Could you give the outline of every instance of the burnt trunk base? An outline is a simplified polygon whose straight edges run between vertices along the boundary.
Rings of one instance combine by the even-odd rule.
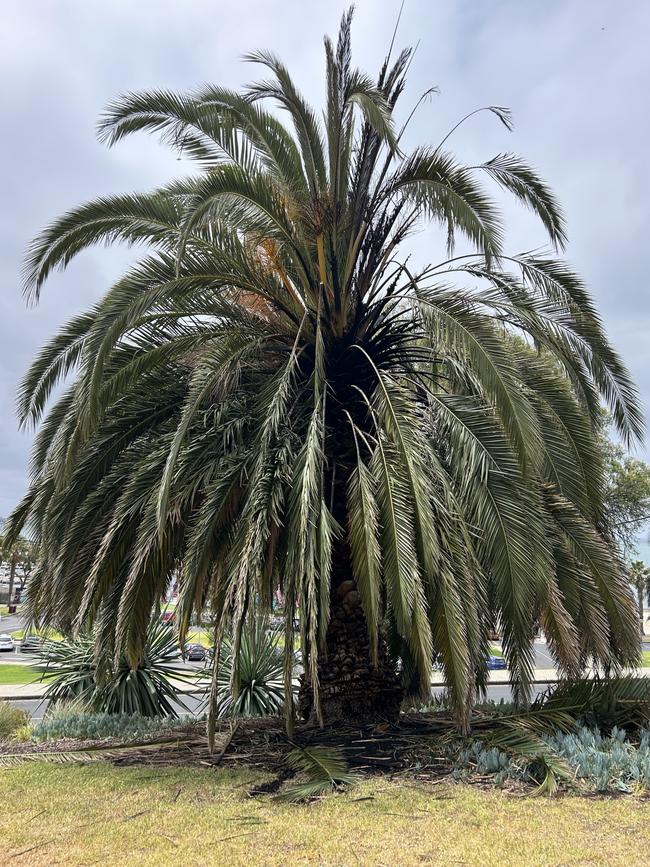
[[[330,618],[326,639],[326,653],[320,653],[318,665],[320,700],[323,722],[329,724],[343,721],[362,724],[388,722],[397,722],[403,697],[403,688],[394,664],[387,654],[385,643],[380,638],[377,663],[373,665],[367,626],[355,582],[347,579],[332,591]],[[306,673],[301,683],[299,694],[300,714],[311,722],[317,722],[311,684]]]

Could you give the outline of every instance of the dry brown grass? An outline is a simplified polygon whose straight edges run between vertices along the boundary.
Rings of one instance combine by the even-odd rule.
[[[351,791],[305,806],[291,806],[270,800],[248,798],[247,790],[262,777],[249,770],[161,768],[117,768],[106,764],[55,766],[38,762],[1,770],[0,855],[1,864],[58,865],[116,864],[171,865],[389,865],[452,864],[504,867],[508,865],[647,865],[650,861],[650,805],[632,797],[613,799],[561,798],[552,800],[510,795],[494,790],[486,791],[460,784],[416,785],[373,777]]]

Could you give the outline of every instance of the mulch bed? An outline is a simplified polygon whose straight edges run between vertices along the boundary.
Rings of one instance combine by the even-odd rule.
[[[9,740],[0,740],[0,756],[13,755],[25,755],[77,751],[75,750],[107,747],[116,742],[113,738],[92,740],[86,739],[65,738],[57,740],[38,742],[31,741],[21,742]]]
[[[340,749],[352,770],[365,773],[397,772],[416,767],[421,778],[446,776],[451,771],[451,761],[440,757],[440,738],[450,735],[453,730],[449,718],[439,719],[430,715],[415,715],[403,718],[398,726],[349,726],[341,725],[323,728],[305,725],[296,727],[292,738],[288,739],[283,718],[267,718],[220,722],[216,731],[214,752],[209,753],[205,723],[198,723],[140,741],[126,742],[122,739],[85,740],[67,739],[37,743],[0,742],[0,756],[26,757],[31,754],[44,757],[73,752],[79,761],[105,758],[120,766],[147,765],[174,765],[210,767],[240,765],[276,774],[278,779],[266,785],[267,791],[273,791],[293,774],[287,768],[285,760],[288,753],[298,747],[322,746]]]

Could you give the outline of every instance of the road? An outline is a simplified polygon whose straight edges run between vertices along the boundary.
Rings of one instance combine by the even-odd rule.
[[[47,702],[36,700],[26,700],[22,701],[13,701],[12,704],[25,710],[29,713],[33,721],[41,720],[47,708]],[[177,712],[181,715],[199,716],[204,712],[205,698],[187,695],[183,699],[187,709],[177,706]],[[488,687],[487,694],[488,699],[497,702],[501,700],[507,701],[511,700],[511,691],[509,685],[494,685]],[[533,698],[546,689],[546,685],[539,685],[533,688]],[[432,689],[432,696],[440,695],[443,690],[441,686]]]
[[[534,644],[535,652],[535,669],[554,669],[554,662],[544,640],[536,640]],[[178,714],[200,715],[204,708],[204,698],[186,694],[183,698],[187,711],[178,705]],[[47,703],[39,700],[15,701],[16,705],[26,710],[35,721],[41,719],[47,708]],[[508,702],[511,698],[511,688],[506,684],[495,684],[488,687],[487,694],[488,699],[495,701],[504,700]],[[7,616],[0,618],[0,633],[14,631],[23,627],[19,616]],[[0,665],[3,661],[20,662],[29,662],[29,658],[17,652],[0,656]],[[533,689],[533,695],[539,694],[548,687],[544,684],[540,684]],[[438,695],[443,691],[444,687],[433,687],[432,695]],[[650,650],[650,641],[643,641],[642,646],[643,650]],[[187,663],[190,667],[197,668],[201,667],[200,663],[195,664]],[[500,647],[499,642],[492,642],[495,646]]]
[[[544,639],[537,639],[534,643],[536,661],[534,667],[538,669],[551,669],[555,667],[554,662]],[[19,615],[5,615],[0,618],[0,634],[6,632],[12,632],[24,628],[24,626]],[[650,641],[643,643],[643,650],[650,650]],[[501,646],[500,642],[491,642],[495,647],[500,648]],[[12,658],[12,661],[17,661],[17,659]]]
[[[0,615],[0,634],[13,632],[24,628],[24,624],[21,619],[20,615]]]

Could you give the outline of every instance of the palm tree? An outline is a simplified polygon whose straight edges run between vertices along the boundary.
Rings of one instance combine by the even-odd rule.
[[[16,574],[20,566],[20,584],[17,595],[21,595],[33,568],[38,555],[36,547],[28,540],[20,537],[12,541],[8,548],[0,535],[0,565],[6,560],[9,565],[9,582],[7,599],[9,604],[13,603]]]
[[[566,245],[564,221],[552,191],[522,159],[504,152],[477,166],[460,165],[441,142],[405,153],[396,111],[412,52],[387,58],[376,80],[352,67],[349,12],[343,18],[337,45],[325,40],[327,100],[323,119],[305,102],[282,62],[269,51],[247,57],[271,76],[239,93],[211,85],[188,94],[154,91],[123,96],[109,106],[99,123],[100,137],[112,145],[138,130],[148,130],[198,164],[199,173],[149,193],[102,198],[68,212],[34,240],[26,264],[26,293],[35,301],[48,274],[94,243],[120,241],[145,245],[150,251],[89,310],[75,317],[44,347],[26,376],[19,395],[21,422],[38,424],[29,491],[9,522],[14,534],[27,524],[44,552],[28,593],[31,616],[69,631],[95,624],[101,645],[138,663],[149,618],[175,569],[180,574],[179,625],[184,634],[192,611],[208,604],[216,619],[215,647],[228,632],[233,642],[232,676],[236,697],[238,647],[249,610],[269,608],[277,587],[285,596],[285,691],[289,695],[295,644],[292,620],[298,617],[304,666],[301,707],[316,720],[394,718],[402,697],[402,674],[428,692],[433,657],[440,657],[462,726],[467,724],[472,698],[486,683],[487,625],[498,618],[518,698],[528,695],[534,664],[530,625],[538,614],[562,670],[577,672],[589,656],[616,667],[638,660],[636,613],[625,576],[598,528],[602,515],[603,468],[595,435],[604,399],[624,440],[643,436],[637,394],[579,277],[549,253],[505,255],[500,212],[480,179],[513,195],[539,217],[554,249]],[[412,233],[440,227],[446,249],[437,264],[412,265],[405,246]],[[45,414],[54,387],[74,370],[74,377]],[[510,130],[510,113],[490,105],[486,110]],[[466,245],[454,256],[456,237]]]
[[[650,588],[650,569],[642,560],[635,560],[629,564],[629,578],[637,594],[637,602],[639,623],[640,635],[644,636],[644,597],[649,596],[648,592]]]

